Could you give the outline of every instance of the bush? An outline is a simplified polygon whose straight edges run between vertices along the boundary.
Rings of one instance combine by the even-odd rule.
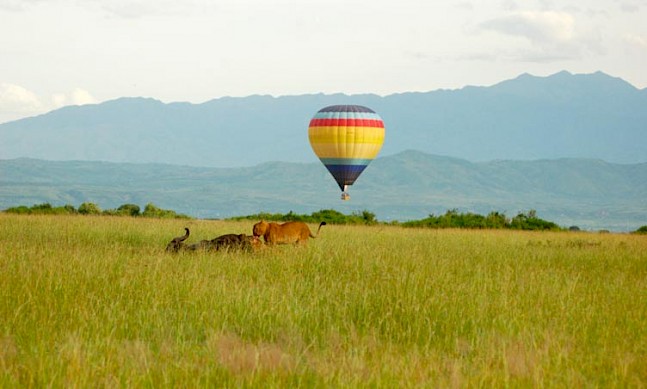
[[[348,220],[347,221],[348,217],[340,212],[330,209],[322,210],[315,212],[311,213],[311,220],[318,222],[324,221],[329,224],[347,224]]]
[[[510,227],[513,229],[530,230],[560,230],[560,228],[557,224],[538,218],[535,210],[531,210],[526,213],[519,213],[516,217],[512,219]]]
[[[12,207],[5,210],[5,212],[9,213],[20,214],[29,214],[31,213],[31,209],[28,207],[23,205],[23,206]]]
[[[374,225],[378,223],[377,219],[375,214],[366,210],[365,210],[360,213],[353,213],[353,216],[360,219],[364,225]]]
[[[49,203],[44,203],[40,204],[36,204],[31,207],[23,206],[14,207],[6,209],[5,212],[19,214],[73,214],[77,212],[73,206],[68,204],[68,205],[56,207],[53,206]]]
[[[487,218],[481,215],[470,213],[460,213],[455,209],[449,210],[443,215],[439,216],[431,215],[424,219],[416,221],[411,221],[403,223],[403,226],[408,227],[448,228],[467,228],[472,229],[495,228],[501,228],[503,227],[498,225],[501,224],[501,219],[498,213],[491,213]],[[505,223],[505,217],[503,217],[503,223]]]
[[[310,223],[319,223],[323,221],[329,224],[356,224],[373,225],[378,223],[375,214],[366,210],[359,212],[355,212],[350,215],[346,215],[338,211],[330,209],[327,209],[314,212],[310,215],[295,214],[292,210],[286,214],[280,214],[260,213],[251,215],[228,218],[231,220],[260,220],[276,222],[299,221]]]
[[[426,219],[410,221],[401,224],[405,227],[449,228],[474,229],[510,229],[533,230],[561,230],[557,224],[540,219],[536,215],[536,211],[532,210],[527,213],[519,213],[513,220],[508,220],[504,214],[497,212],[492,212],[485,217],[481,215],[472,213],[459,213],[455,208],[440,216],[430,215]]]
[[[133,204],[124,204],[116,209],[103,210],[102,215],[119,216],[131,216],[133,217],[140,216],[140,206]]]
[[[152,203],[148,203],[145,207],[144,211],[141,215],[145,217],[156,218],[190,218],[186,215],[178,214],[175,211],[162,209],[158,207]]]
[[[647,234],[647,225],[645,225],[640,227],[634,232],[637,234]]]
[[[97,215],[101,213],[101,208],[100,210],[99,206],[94,203],[88,202],[83,202],[79,207],[78,211],[80,214],[87,215]]]

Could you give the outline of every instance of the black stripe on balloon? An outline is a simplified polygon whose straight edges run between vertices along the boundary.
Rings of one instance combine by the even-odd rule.
[[[357,105],[335,105],[329,106],[321,109],[319,112],[359,112],[376,113],[369,108],[363,106]]]

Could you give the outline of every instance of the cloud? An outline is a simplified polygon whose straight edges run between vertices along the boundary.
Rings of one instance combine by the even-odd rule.
[[[209,6],[210,2],[206,0],[184,0],[180,1],[168,0],[111,0],[111,1],[99,0],[0,0],[0,11],[21,12],[25,12],[41,5],[54,4],[58,6],[62,6],[89,10],[92,12],[100,12],[116,18],[135,19],[156,15],[176,15],[185,13],[194,8],[200,9],[201,6]]]
[[[39,96],[35,93],[21,86],[9,83],[0,83],[0,118],[0,123],[7,121],[40,114],[69,105],[80,105],[97,103],[97,100],[87,91],[80,88],[76,88],[67,93],[59,93],[44,97]]]
[[[119,1],[113,1],[109,2],[101,3],[101,8],[106,12],[115,16],[119,17],[132,19],[133,18],[139,18],[156,13],[157,11],[154,4],[141,1],[135,1],[127,3]]]
[[[66,94],[63,93],[53,94],[50,99],[52,108],[58,108],[69,105],[78,105],[93,104],[98,101],[87,91],[80,88],[76,88],[70,92]]]
[[[37,112],[43,109],[44,107],[37,95],[23,87],[14,84],[6,83],[0,83],[0,111],[20,114]]]
[[[460,2],[456,3],[454,7],[459,10],[469,11],[473,11],[474,10],[474,6],[471,2],[465,1]]]
[[[481,23],[480,28],[483,30],[491,30],[505,35],[518,36],[526,38],[536,45],[550,45],[562,43],[570,41],[573,37],[574,33],[574,18],[569,14],[564,12],[546,11],[524,11],[517,12]]]
[[[43,3],[48,0],[0,0],[0,11],[5,10],[5,11],[18,12],[27,10],[28,7],[34,4]]]
[[[129,19],[137,19],[146,17],[163,15],[172,16],[185,15],[194,12],[201,12],[204,8],[216,6],[208,1],[200,0],[185,0],[181,1],[169,0],[112,0],[110,1],[94,0],[86,2],[88,5],[99,8],[103,12],[113,17]]]
[[[510,11],[515,11],[520,8],[516,1],[512,0],[503,0],[502,4],[502,8],[505,10]]]
[[[647,40],[645,37],[633,34],[628,34],[624,36],[624,41],[628,43],[630,46],[644,50],[647,50]]]
[[[620,5],[620,9],[624,12],[628,13],[632,13],[639,12],[640,10],[640,4],[635,2],[631,2],[627,1],[628,2],[622,2]]]
[[[512,44],[498,51],[506,52],[500,56],[512,60],[530,62],[547,62],[579,59],[587,54],[600,55],[606,52],[602,44],[602,36],[599,30],[578,31],[575,18],[570,13],[553,11],[519,11],[510,13],[504,16],[488,20],[478,25],[477,32],[483,32],[488,31],[512,38],[520,38],[526,41],[525,45],[519,40],[516,45]]]

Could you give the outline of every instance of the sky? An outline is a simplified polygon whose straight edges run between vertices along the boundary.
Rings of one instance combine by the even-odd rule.
[[[625,80],[640,89],[647,88],[647,0],[525,0],[442,1],[420,0],[6,0],[0,0],[0,123],[40,114],[68,105],[97,103],[122,97],[146,96],[166,102],[200,103],[225,96],[273,95],[278,96],[317,93],[375,94],[384,95],[403,92],[461,88],[468,85],[488,86],[527,73],[543,77],[564,70],[578,74],[600,71]]]

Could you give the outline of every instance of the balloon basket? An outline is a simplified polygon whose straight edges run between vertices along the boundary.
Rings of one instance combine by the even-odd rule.
[[[350,200],[350,195],[346,192],[342,192],[341,196],[341,200],[345,201]]]

